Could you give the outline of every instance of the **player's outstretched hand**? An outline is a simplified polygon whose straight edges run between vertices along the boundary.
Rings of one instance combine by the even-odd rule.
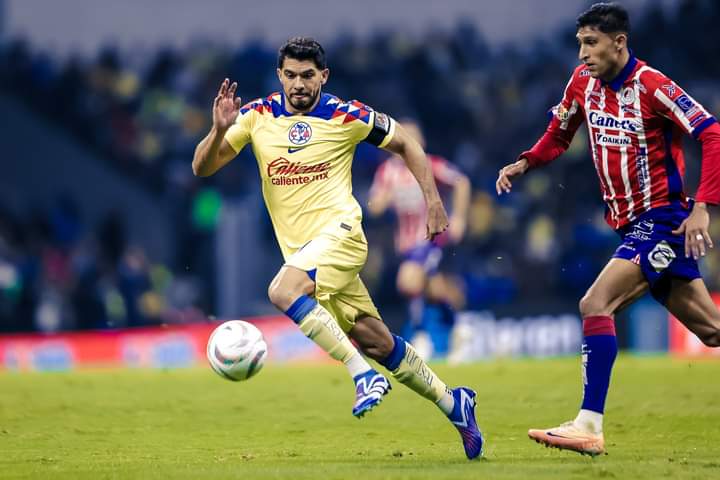
[[[524,158],[521,159],[513,163],[507,165],[499,170],[499,175],[496,184],[496,190],[498,195],[505,193],[510,193],[512,186],[512,181],[514,178],[523,174],[528,170],[528,161]]]
[[[237,86],[236,81],[231,84],[227,77],[222,83],[213,103],[213,125],[220,130],[227,130],[235,121],[239,113],[241,105],[241,101],[240,97],[235,97]]]
[[[446,211],[441,201],[439,201],[428,205],[428,211],[427,230],[426,239],[432,240],[447,229],[449,224]]]
[[[677,229],[671,232],[676,235],[685,235],[685,257],[692,255],[695,260],[706,254],[706,246],[713,249],[713,243],[708,231],[709,225],[709,215],[706,204],[698,202],[694,206],[690,214],[680,225]]]

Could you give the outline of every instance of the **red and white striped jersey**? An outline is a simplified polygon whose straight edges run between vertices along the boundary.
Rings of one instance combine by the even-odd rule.
[[[371,188],[370,197],[390,195],[390,204],[396,214],[398,221],[395,236],[395,247],[397,252],[404,253],[424,241],[427,227],[427,209],[421,188],[401,157],[393,156],[381,164],[376,171]],[[435,180],[440,185],[454,186],[463,175],[444,158],[434,155],[427,155]]]
[[[676,202],[687,206],[687,198],[683,189],[685,166],[681,140],[684,132],[703,142],[703,160],[700,186],[697,193],[697,200],[715,204],[720,203],[720,128],[712,115],[668,77],[632,56],[617,78],[608,83],[592,77],[584,65],[577,67],[567,85],[561,103],[552,109],[552,118],[546,132],[534,146],[519,157],[526,157],[531,168],[551,162],[566,150],[582,121],[587,121],[591,154],[599,178],[602,195],[607,207],[606,220],[611,227],[617,229],[633,221],[643,212]]]

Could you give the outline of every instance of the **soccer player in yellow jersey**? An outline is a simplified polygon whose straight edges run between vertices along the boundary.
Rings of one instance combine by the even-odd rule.
[[[195,175],[210,176],[231,161],[245,145],[251,144],[261,175],[263,195],[285,262],[269,286],[268,294],[271,302],[298,324],[300,330],[333,358],[344,363],[355,383],[356,397],[352,413],[359,418],[378,404],[391,387],[386,377],[373,369],[348,338],[353,338],[363,353],[387,368],[395,379],[436,404],[459,430],[467,457],[476,458],[482,453],[482,437],[475,420],[475,392],[467,387],[449,389],[402,338],[392,334],[383,322],[359,275],[367,256],[367,242],[361,226],[362,210],[352,194],[351,167],[356,144],[365,141],[401,156],[419,183],[427,205],[427,233],[429,240],[447,228],[448,220],[423,148],[391,118],[357,101],[345,102],[321,90],[329,76],[324,49],[311,38],[298,37],[290,40],[279,49],[277,73],[283,91],[243,105],[235,95],[237,85],[225,78],[213,103],[213,124],[209,133],[197,146],[192,164]]]

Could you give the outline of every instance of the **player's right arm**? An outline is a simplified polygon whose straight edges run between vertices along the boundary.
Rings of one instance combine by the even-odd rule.
[[[427,239],[432,240],[436,236],[445,231],[449,225],[447,214],[438,191],[430,164],[422,147],[401,125],[396,124],[394,132],[387,143],[381,147],[402,157],[406,165],[417,181],[423,193],[427,210]]]
[[[517,177],[525,173],[528,169],[545,165],[551,162],[562,154],[569,146],[576,132],[583,120],[580,105],[574,97],[574,92],[578,87],[585,66],[579,66],[574,72],[567,84],[561,102],[550,110],[551,119],[545,132],[532,148],[520,154],[516,161],[500,169],[496,185],[497,194],[509,193],[512,187],[512,181]]]
[[[233,159],[239,150],[235,150],[225,137],[228,132],[235,123],[240,111],[241,99],[235,96],[237,83],[230,83],[227,77],[222,83],[218,93],[213,102],[213,122],[210,132],[196,147],[192,164],[193,173],[197,176],[205,177],[213,174]]]
[[[706,246],[713,249],[713,243],[709,232],[710,222],[708,205],[720,205],[720,127],[715,117],[672,80],[660,72],[650,69],[643,74],[640,78],[649,94],[652,108],[655,113],[673,122],[686,133],[700,142],[702,146],[701,169],[700,181],[695,198],[695,202],[689,216],[671,233],[685,236],[685,257],[692,256],[696,259],[706,254]]]

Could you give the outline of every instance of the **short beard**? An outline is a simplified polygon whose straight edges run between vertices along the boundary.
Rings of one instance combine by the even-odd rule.
[[[304,111],[309,109],[315,102],[319,94],[319,91],[314,94],[316,95],[312,95],[306,100],[299,100],[301,101],[296,100],[291,96],[288,97],[289,103],[290,101],[291,106],[297,110]]]

